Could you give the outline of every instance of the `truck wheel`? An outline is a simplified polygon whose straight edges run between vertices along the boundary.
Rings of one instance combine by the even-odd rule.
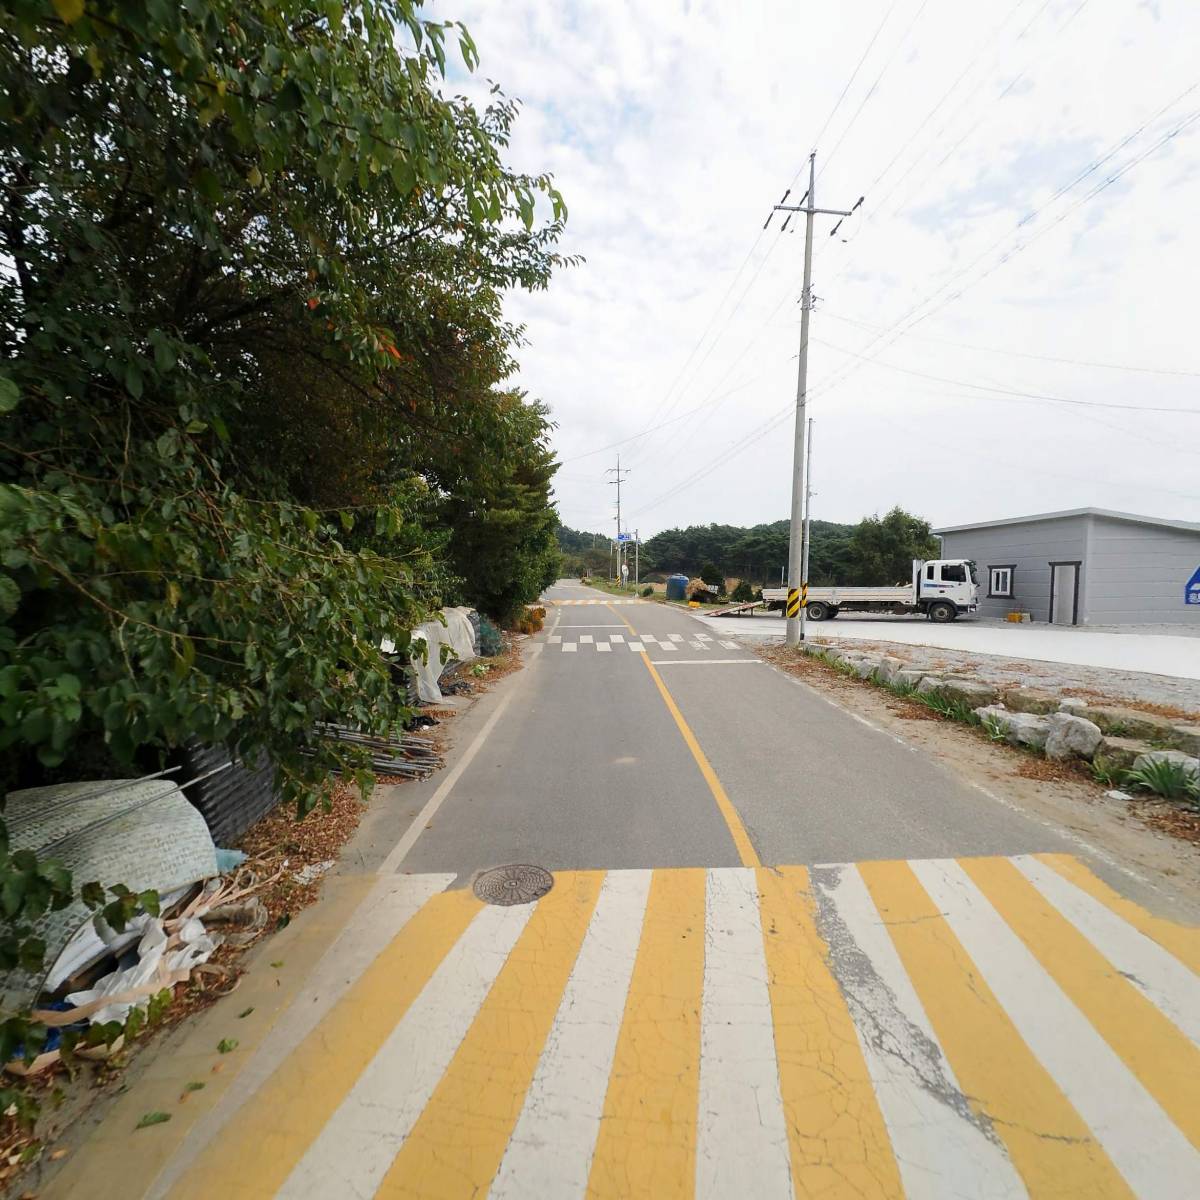
[[[818,601],[810,601],[807,606],[807,618],[814,621],[824,621],[830,614],[830,610],[825,603]]]
[[[956,606],[946,601],[939,601],[929,605],[928,615],[931,620],[938,623],[946,623],[954,620],[957,616]]]

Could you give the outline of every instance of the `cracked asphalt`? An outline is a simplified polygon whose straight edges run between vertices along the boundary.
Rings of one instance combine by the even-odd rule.
[[[1140,908],[1074,854],[1076,842],[966,783],[932,758],[831,703],[674,608],[615,602],[586,587],[553,587],[547,629],[527,645],[527,666],[460,719],[448,770],[424,785],[393,790],[395,809],[371,818],[349,869],[330,879],[330,895],[271,944],[299,966],[284,988],[262,988],[238,1051],[216,1065],[212,1049],[229,1019],[218,1007],[201,1017],[175,1057],[130,1090],[43,1196],[260,1197],[798,1197],[1194,1197],[1200,1194],[1200,932]],[[468,885],[479,870],[507,863],[537,864],[554,872],[554,887],[534,904],[482,904]],[[201,1071],[210,1083],[167,1123],[133,1133],[133,1113],[163,1106]]]

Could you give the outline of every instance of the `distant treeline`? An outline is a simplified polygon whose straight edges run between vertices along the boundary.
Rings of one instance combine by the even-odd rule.
[[[811,530],[809,581],[815,584],[870,584],[908,580],[912,558],[937,557],[939,540],[931,534],[929,523],[897,507],[883,517],[869,516],[855,525],[813,520]],[[701,575],[706,567],[716,567],[724,576],[748,579],[756,585],[777,585],[788,558],[789,521],[784,520],[747,527],[717,524],[665,530],[644,542],[641,548],[641,573]],[[578,531],[560,525],[558,539],[566,574],[575,575],[585,568],[594,574],[606,575],[610,562],[610,534]]]

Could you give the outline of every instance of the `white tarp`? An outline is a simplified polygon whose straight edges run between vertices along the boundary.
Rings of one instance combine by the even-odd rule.
[[[426,703],[436,703],[443,700],[438,681],[446,665],[453,660],[467,661],[475,657],[474,646],[475,632],[469,615],[473,610],[467,607],[443,608],[440,613],[446,624],[438,620],[426,622],[412,631],[413,652],[411,661],[416,679],[419,700]],[[424,643],[425,651],[423,656],[418,642]],[[443,646],[447,648],[446,656],[442,654]]]

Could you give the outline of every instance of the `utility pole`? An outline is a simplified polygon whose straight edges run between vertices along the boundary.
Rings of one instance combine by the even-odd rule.
[[[640,532],[635,529],[634,534],[635,560],[635,590],[640,584]]]
[[[813,421],[810,417],[807,422],[807,434],[805,468],[804,476],[805,482],[805,496],[801,571],[802,591],[799,621],[799,641],[805,641],[805,631],[810,548],[811,544],[811,499],[813,494],[811,486],[811,465],[813,434]]]
[[[809,184],[800,206],[785,205],[790,189],[772,211],[784,211],[789,214],[784,223],[785,230],[792,213],[804,212],[806,220],[801,324],[795,424],[791,514],[790,522],[786,643],[793,646],[804,638],[801,610],[806,599],[807,583],[803,513],[807,482],[804,477],[805,451],[807,376],[810,314],[813,304],[811,275],[814,216],[820,214],[831,215],[843,218],[853,211],[815,208],[815,149],[809,156]],[[771,219],[769,214],[764,230]],[[862,203],[861,197],[854,208]]]
[[[606,473],[614,474],[615,478],[608,483],[617,487],[616,497],[617,555],[617,582],[620,583],[623,574],[621,568],[626,562],[624,543],[621,538],[622,529],[621,522],[621,485],[624,479],[630,473],[627,469],[622,471],[618,454],[616,467],[607,469]]]

